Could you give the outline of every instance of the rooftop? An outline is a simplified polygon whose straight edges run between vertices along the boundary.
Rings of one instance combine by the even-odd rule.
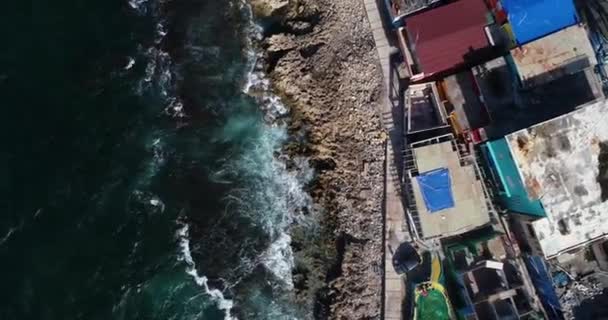
[[[507,13],[517,43],[524,44],[547,35],[554,32],[577,23],[576,10],[572,0],[501,0],[502,7]]]
[[[443,85],[447,98],[453,109],[462,131],[463,130],[469,130],[479,128],[488,124],[489,118],[487,113],[479,97],[479,91],[473,79],[474,75],[468,70],[444,78]]]
[[[591,67],[579,72],[569,74],[547,83],[523,90],[518,88],[513,82],[515,76],[505,58],[500,57],[473,68],[473,73],[480,92],[483,97],[485,107],[474,110],[469,103],[467,115],[477,112],[481,115],[488,114],[490,119],[490,124],[484,127],[485,135],[490,139],[496,139],[501,138],[505,135],[513,132],[573,111],[577,106],[604,98],[600,80]]]
[[[451,287],[460,299],[454,299],[455,306],[462,318],[471,319],[504,319],[499,316],[501,307],[494,304],[506,303],[510,306],[512,319],[524,318],[533,311],[530,293],[524,284],[523,267],[515,260],[508,253],[507,246],[509,242],[507,236],[491,235],[488,239],[489,233],[479,233],[446,245],[445,250],[446,254],[449,280],[455,281]]]
[[[437,89],[434,83],[426,83],[422,84],[409,86],[406,93],[408,118],[407,116],[408,125],[407,128],[408,133],[432,129],[443,126],[448,126],[444,106],[438,94]]]
[[[463,64],[466,56],[472,52],[490,46],[484,28],[488,24],[487,17],[487,9],[483,0],[461,0],[410,16],[405,19],[409,42],[412,50],[419,66],[419,71],[425,75],[429,75],[449,70]]]
[[[597,63],[594,51],[590,43],[586,30],[581,25],[574,25],[563,30],[511,50],[511,56],[516,67],[520,80],[525,87],[533,86],[551,81],[568,74],[571,74],[596,65]]]
[[[533,199],[540,199],[547,216],[533,222],[534,230],[545,256],[549,258],[604,236],[608,235],[608,178],[608,125],[608,104],[605,100],[580,108],[575,111],[506,136],[508,143],[529,197]]]
[[[426,192],[428,187],[422,185],[420,179],[411,179],[417,217],[420,222],[420,230],[423,238],[444,237],[455,235],[483,226],[490,222],[489,208],[486,199],[484,187],[478,177],[477,169],[472,159],[461,159],[455,145],[454,140],[412,148],[417,168],[407,172],[411,176],[422,176],[429,172],[436,172],[439,168],[443,173],[447,172],[449,178],[441,181],[448,183],[448,191],[435,194]],[[429,195],[440,197],[439,206],[428,206]],[[414,174],[420,171],[420,175]]]

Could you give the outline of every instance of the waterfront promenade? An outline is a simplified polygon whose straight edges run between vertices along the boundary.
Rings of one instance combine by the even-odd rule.
[[[385,260],[384,267],[383,296],[383,318],[389,320],[401,320],[403,314],[402,307],[406,292],[404,278],[397,274],[392,265],[392,253],[402,241],[412,241],[405,220],[405,212],[401,194],[401,183],[400,172],[402,172],[400,153],[403,145],[403,107],[400,103],[399,81],[392,64],[393,60],[391,54],[395,51],[391,45],[393,41],[387,33],[381,12],[382,4],[372,0],[364,0],[366,10],[373,34],[383,76],[382,93],[379,110],[382,116],[382,123],[389,137],[386,150],[386,158],[384,220],[384,256]]]

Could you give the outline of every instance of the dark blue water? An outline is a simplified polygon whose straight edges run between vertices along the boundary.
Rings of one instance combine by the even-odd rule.
[[[0,27],[3,43],[0,55],[1,138],[0,171],[0,319],[222,319],[233,315],[242,319],[284,319],[306,315],[292,302],[291,272],[293,261],[286,228],[298,218],[297,211],[310,203],[300,187],[303,179],[287,171],[277,156],[287,135],[279,123],[264,121],[265,110],[281,110],[280,103],[262,94],[254,98],[245,92],[253,63],[250,40],[253,28],[246,5],[234,0],[160,0],[54,1],[31,0],[6,3],[0,12]]]

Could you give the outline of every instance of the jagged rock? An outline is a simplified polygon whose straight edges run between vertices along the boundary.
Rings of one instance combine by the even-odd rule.
[[[306,281],[299,272],[294,275],[296,295],[305,309],[315,310],[312,318],[343,319],[376,319],[380,316],[382,280],[380,269],[382,262],[382,222],[384,138],[377,106],[382,82],[378,59],[363,2],[348,0],[290,0],[288,7],[275,12],[272,28],[264,33],[267,38],[264,43],[269,73],[275,89],[289,106],[292,121],[288,125],[291,134],[307,137],[301,141],[288,144],[284,150],[293,157],[306,156],[315,171],[314,180],[309,187],[309,192],[319,210],[311,215],[319,214],[320,232],[315,238],[305,232],[291,234],[294,244],[294,256],[298,263],[306,263]]]
[[[310,160],[312,167],[313,167],[319,171],[322,171],[331,170],[335,169],[337,165],[335,160],[333,158],[329,157],[317,157]]]
[[[302,47],[299,51],[303,58],[309,58],[313,56],[324,44],[325,43],[315,43]]]
[[[297,47],[298,45],[294,40],[293,36],[291,36],[284,34],[275,34],[265,40],[265,44],[267,47],[266,52],[271,55],[279,52],[283,52],[291,50]]]
[[[265,40],[267,41],[263,44],[267,47],[266,52],[266,61],[267,71],[269,72],[273,71],[276,66],[281,58],[285,56],[290,51],[297,47],[297,43],[293,40],[293,36],[289,36],[285,34],[276,34]]]
[[[318,23],[321,14],[321,10],[318,5],[318,1],[314,0],[291,0],[295,2],[294,3],[291,10],[286,14],[285,18],[288,20],[307,22],[314,26],[314,25]]]
[[[288,21],[285,23],[285,27],[287,31],[288,32],[292,34],[299,35],[301,35],[306,34],[312,31],[314,26],[313,23],[306,21]]]
[[[254,14],[260,19],[264,19],[274,17],[279,17],[288,13],[291,5],[289,0],[251,0],[250,3]]]

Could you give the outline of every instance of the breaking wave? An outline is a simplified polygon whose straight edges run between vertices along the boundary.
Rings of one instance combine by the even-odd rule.
[[[236,319],[231,316],[230,311],[233,306],[233,301],[229,299],[226,299],[221,291],[217,289],[211,289],[208,284],[208,278],[203,275],[201,276],[196,269],[196,265],[191,255],[190,245],[190,241],[188,237],[189,227],[187,224],[180,222],[177,224],[181,226],[176,233],[177,238],[178,238],[181,251],[181,255],[177,258],[187,264],[186,273],[192,276],[195,282],[202,287],[205,293],[210,296],[212,300],[216,303],[219,309],[225,312],[224,320],[229,320]]]
[[[187,217],[179,217],[176,235],[179,247],[178,261],[185,263],[186,272],[225,315],[225,319],[233,319],[232,308],[239,303],[255,304],[257,310],[264,310],[264,318],[272,317],[293,318],[292,312],[283,306],[278,306],[275,298],[264,293],[261,287],[248,288],[243,291],[256,294],[239,295],[237,288],[244,280],[255,276],[256,268],[263,267],[273,277],[262,281],[285,292],[293,289],[292,271],[294,267],[294,259],[289,232],[290,226],[314,223],[312,200],[302,187],[312,179],[313,171],[305,159],[289,159],[282,151],[282,147],[289,138],[284,120],[289,111],[278,96],[272,93],[271,83],[259,62],[262,53],[256,48],[256,42],[261,39],[261,28],[253,22],[250,7],[245,1],[238,1],[239,5],[247,20],[245,42],[242,54],[247,61],[243,76],[242,93],[254,100],[260,112],[251,113],[247,110],[230,109],[231,113],[214,136],[217,144],[240,145],[243,151],[227,154],[218,168],[209,177],[214,183],[237,185],[222,196],[226,210],[234,220],[245,218],[264,235],[250,234],[246,236],[266,239],[264,248],[246,244],[250,242],[259,243],[259,240],[239,239],[234,245],[234,251],[256,251],[240,258],[239,265],[226,265],[226,278],[222,277],[224,287],[220,290],[213,287],[214,281],[210,281],[204,273],[215,279],[218,273],[209,273],[200,259],[214,260],[213,256],[198,257],[198,249],[194,258],[190,246],[206,246],[190,234],[195,228]],[[138,82],[135,89],[141,96],[155,91],[164,104],[164,115],[177,119],[187,118],[183,103],[176,93],[176,79],[181,78],[170,54],[159,45],[169,33],[161,16],[157,18],[154,44],[149,47],[140,47],[137,56],[128,58],[123,71],[128,72],[141,63],[145,63],[144,77]],[[147,170],[149,178],[165,164],[165,148],[170,147],[162,135],[149,138],[146,149],[155,155]],[[129,5],[140,14],[152,11],[153,2],[146,0],[130,0]],[[158,212],[165,212],[165,204],[160,197],[147,195],[145,202]],[[188,47],[189,52],[197,52],[202,56],[221,54],[218,48],[210,47],[199,52],[198,48]],[[287,168],[286,159],[293,164]]]

